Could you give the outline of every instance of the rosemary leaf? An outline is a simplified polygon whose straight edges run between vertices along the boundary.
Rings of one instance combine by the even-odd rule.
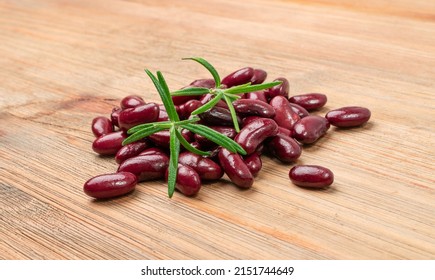
[[[215,87],[218,88],[220,87],[221,83],[220,77],[217,71],[216,70],[209,62],[202,58],[198,57],[193,57],[191,58],[183,58],[183,60],[193,60],[201,64],[202,65],[210,72],[214,79],[215,83]]]
[[[274,86],[278,85],[282,83],[281,81],[275,81],[277,82],[272,82],[263,84],[251,85],[243,87],[236,87],[230,88],[225,90],[225,93],[237,94],[244,93],[252,92],[270,88]]]
[[[191,152],[202,156],[208,156],[212,153],[204,151],[198,149],[194,147],[182,136],[181,132],[177,129],[176,128],[175,132],[179,141],[180,141],[181,145]]]
[[[168,171],[168,195],[171,199],[175,190],[178,166],[178,161],[180,149],[180,143],[178,138],[176,134],[176,130],[177,130],[175,126],[172,126],[169,131],[170,133],[170,157]]]
[[[190,96],[203,95],[211,92],[211,90],[207,88],[197,87],[193,87],[191,88],[186,88],[175,91],[170,94],[173,96]]]

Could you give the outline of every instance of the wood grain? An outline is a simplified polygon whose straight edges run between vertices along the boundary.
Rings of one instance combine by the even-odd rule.
[[[399,1],[369,0],[363,4],[342,0],[292,1],[264,0],[238,1],[221,0],[189,1],[102,1],[12,1],[2,0],[0,7],[0,259],[435,259],[435,177],[434,172],[435,142],[435,5],[432,0]],[[97,156],[91,149],[90,121],[97,115],[107,115],[124,95],[140,94],[150,101],[158,101],[157,95],[143,71],[145,67],[163,72],[171,88],[178,88],[197,78],[209,77],[197,64],[179,60],[189,56],[202,56],[214,64],[222,74],[246,66],[261,67],[269,72],[268,80],[281,76],[289,78],[292,95],[307,92],[322,92],[328,95],[327,106],[315,114],[322,115],[331,109],[347,105],[360,105],[372,109],[372,119],[366,126],[350,130],[331,129],[316,145],[305,148],[299,164],[321,164],[333,170],[336,179],[332,188],[324,191],[311,191],[295,187],[288,181],[288,171],[292,165],[284,165],[264,157],[264,167],[251,190],[241,191],[226,180],[205,185],[197,197],[188,199],[179,194],[168,200],[164,182],[141,183],[132,195],[108,201],[92,201],[82,191],[83,183],[92,176],[117,170],[115,160]]]

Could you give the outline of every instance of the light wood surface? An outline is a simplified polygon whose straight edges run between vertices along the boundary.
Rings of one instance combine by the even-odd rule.
[[[208,1],[118,1],[112,0],[72,1],[0,0],[0,259],[435,259],[435,253],[435,2],[423,0],[317,1]],[[268,71],[268,81],[283,75],[290,80],[292,95],[309,92],[322,92],[329,96],[327,106],[315,114],[322,115],[331,109],[348,105],[359,105],[372,109],[372,119],[365,127],[349,130],[332,129],[316,144],[305,149],[297,164],[319,164],[330,168],[335,174],[335,183],[329,190],[312,191],[296,187],[287,179],[290,166],[263,157],[264,166],[252,189],[242,191],[226,181],[205,185],[197,197],[188,199],[177,192],[172,199],[167,198],[165,182],[140,183],[133,194],[117,199],[97,203],[82,192],[84,181],[99,174],[115,172],[117,166],[113,159],[99,157],[92,150],[91,119],[99,115],[108,116],[112,107],[128,94],[140,94],[148,101],[158,101],[158,96],[142,69],[162,70],[172,90],[179,88],[195,79],[209,76],[198,64],[179,59],[190,56],[201,56],[211,61],[223,75],[246,66],[260,67]]]

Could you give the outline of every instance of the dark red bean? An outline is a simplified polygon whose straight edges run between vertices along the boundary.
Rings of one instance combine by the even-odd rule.
[[[128,159],[121,163],[118,168],[118,172],[130,172],[136,175],[139,181],[145,181],[157,179],[163,179],[167,168],[169,163],[169,159],[166,155],[160,154],[151,154],[147,155],[141,155],[134,157]]]
[[[264,91],[257,91],[255,92],[250,92],[245,94],[244,98],[246,99],[257,100],[262,101],[267,103],[267,99],[265,94]]]
[[[244,117],[242,120],[242,125],[245,126],[251,122],[258,119],[259,119],[263,118],[259,116],[246,116],[248,117]]]
[[[208,127],[222,134],[232,139],[234,139],[237,133],[233,127],[225,126],[210,126]],[[198,134],[195,134],[194,137],[201,147],[210,148],[214,147],[217,145],[216,144],[207,138]]]
[[[199,100],[193,99],[194,100],[190,100],[185,103],[178,105],[178,109],[177,112],[179,115],[180,119],[188,119],[193,111],[203,105]]]
[[[262,162],[259,154],[257,153],[251,153],[253,154],[244,157],[244,161],[251,173],[254,177],[257,176],[262,167]]]
[[[309,113],[306,109],[301,106],[297,104],[293,103],[290,102],[289,104],[292,110],[299,115],[300,118],[303,118],[309,115]]]
[[[306,144],[310,144],[316,142],[321,136],[325,135],[330,126],[328,120],[323,117],[317,116],[308,116],[299,120],[294,126],[292,130],[292,137],[302,143]]]
[[[246,152],[248,155],[254,153],[258,146],[258,145],[262,143],[266,138],[274,136],[278,133],[278,126],[274,120],[265,118],[259,118],[261,119],[254,120],[246,125],[241,129],[239,133],[233,140],[238,143]]]
[[[122,109],[131,108],[137,107],[137,106],[146,104],[145,103],[145,102],[142,97],[141,97],[137,95],[130,95],[123,98],[120,103]]]
[[[249,188],[253,185],[254,181],[254,177],[245,163],[243,159],[240,155],[236,153],[232,153],[223,147],[218,153],[218,157],[220,164],[224,171],[233,183],[237,186],[243,188]]]
[[[107,134],[103,135],[94,140],[93,144],[92,145],[92,149],[97,153],[101,155],[115,155],[118,151],[118,150],[122,148],[122,144],[123,140],[127,138],[128,135],[123,131],[117,131]]]
[[[299,105],[307,110],[313,110],[318,109],[322,107],[326,104],[327,100],[327,99],[326,95],[318,93],[310,93],[306,94],[296,95],[289,98],[289,102]]]
[[[163,150],[157,147],[150,147],[152,148],[148,148],[141,152],[139,155],[160,155],[167,156],[167,153]]]
[[[184,165],[189,166],[195,170],[198,174],[201,179],[206,180],[216,180],[222,177],[224,173],[222,169],[217,163],[210,159],[187,151],[180,153],[179,158],[179,163]]]
[[[157,132],[147,137],[150,140],[157,146],[165,148],[169,148],[170,134],[169,130],[164,130]],[[182,135],[188,142],[192,142],[193,138],[193,133],[185,129],[184,129],[180,131]]]
[[[243,115],[255,115],[260,116],[266,118],[273,118],[275,115],[275,111],[273,107],[267,103],[266,103],[262,101],[249,99],[239,99],[235,101],[234,100],[233,105],[235,110],[238,114]]]
[[[200,178],[197,172],[192,168],[188,166],[182,164],[178,164],[176,183],[175,188],[180,192],[186,196],[192,196],[196,195],[199,191],[201,187],[201,183]],[[165,177],[167,181],[169,173],[167,169]]]
[[[213,88],[215,87],[215,83],[214,79],[198,79],[190,83],[190,86],[196,87]]]
[[[285,78],[281,77],[274,80],[275,81],[281,81],[282,83],[271,88],[265,90],[265,94],[266,96],[269,100],[277,96],[282,96],[286,98],[288,98],[290,86],[288,80]]]
[[[123,195],[129,193],[134,190],[137,183],[137,178],[134,174],[127,172],[118,172],[120,173],[106,174],[97,176],[90,179],[84,184],[83,190],[87,195],[98,199],[102,199],[115,197]]]
[[[215,97],[215,95],[211,94],[204,94],[206,95],[202,95],[199,100],[202,103],[200,104],[205,104],[207,103]],[[215,106],[217,107],[228,108],[228,107],[225,101],[221,100],[219,100],[219,101]]]
[[[99,116],[101,117],[97,117],[92,120],[91,128],[94,135],[97,137],[113,132],[113,126],[111,120],[105,117]]]
[[[292,134],[291,130],[287,129],[283,127],[279,127],[278,135],[285,135],[291,137],[292,135]]]
[[[119,115],[122,110],[121,108],[116,106],[112,110],[111,117],[111,121],[113,126],[119,127]]]
[[[115,156],[115,161],[119,164],[126,160],[127,159],[138,155],[144,150],[150,146],[151,145],[147,142],[143,141],[139,142],[136,142],[128,144],[119,149]]]
[[[363,107],[353,106],[348,106],[329,111],[326,115],[325,118],[329,121],[331,125],[338,127],[352,127],[359,126],[367,122],[371,118],[371,113],[369,109]]]
[[[267,147],[271,154],[281,161],[285,163],[293,162],[301,156],[302,150],[300,146],[294,139],[287,135],[281,134],[271,138],[267,143]]]
[[[289,172],[289,177],[292,182],[296,185],[301,187],[314,188],[324,188],[329,186],[333,183],[334,179],[334,175],[333,175],[332,171],[324,167],[316,165],[299,165],[293,167]]]
[[[265,70],[261,69],[254,69],[253,77],[251,79],[251,84],[260,84],[264,82],[266,80],[267,76],[267,72]]]
[[[300,120],[300,118],[298,114],[293,111],[290,105],[290,102],[284,96],[278,95],[271,99],[269,104],[273,107],[275,111],[275,115],[274,119],[276,123],[280,126],[285,128],[291,130],[296,122]]]
[[[156,122],[159,117],[159,106],[154,103],[149,103],[144,105],[140,105],[134,108],[128,108],[121,111],[119,115],[119,124],[120,128],[127,130],[137,125],[145,123]]]
[[[168,121],[169,119],[166,109],[165,109],[164,105],[159,105],[159,115],[157,120],[155,121],[159,122],[164,121]],[[176,107],[177,109],[177,106]]]
[[[199,114],[199,117],[206,123],[210,125],[229,126],[233,126],[233,123],[231,115],[229,109],[224,108],[215,106],[209,110],[203,113]],[[239,123],[241,123],[241,121],[240,117],[237,117]]]
[[[221,84],[225,85],[229,88],[235,86],[245,84],[250,82],[254,74],[254,69],[251,67],[246,67],[238,70],[228,75],[222,79]]]

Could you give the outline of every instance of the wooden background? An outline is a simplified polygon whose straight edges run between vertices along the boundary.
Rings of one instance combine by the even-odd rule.
[[[72,1],[0,0],[0,259],[435,259],[435,253],[435,124],[435,2],[423,0],[377,0],[361,1],[329,0],[307,1],[226,0],[184,1],[118,0]],[[197,78],[210,77],[197,63],[179,60],[189,56],[201,56],[211,61],[223,75],[246,66],[261,67],[269,72],[268,81],[280,76],[287,77],[291,84],[291,95],[309,92],[321,92],[328,95],[328,105],[316,114],[322,115],[331,109],[347,105],[360,105],[372,109],[372,119],[365,127],[349,130],[332,129],[317,144],[304,150],[298,164],[321,164],[334,171],[336,179],[334,185],[326,191],[312,191],[295,187],[288,179],[289,166],[264,157],[264,167],[251,190],[242,191],[226,181],[204,185],[197,198],[187,198],[178,193],[168,200],[164,182],[141,183],[133,194],[115,200],[96,202],[82,192],[84,181],[99,174],[115,172],[117,166],[113,159],[99,157],[92,150],[91,120],[98,115],[108,116],[112,107],[128,94],[139,94],[149,101],[158,101],[158,95],[143,71],[145,67],[163,72],[171,88],[176,89]]]

